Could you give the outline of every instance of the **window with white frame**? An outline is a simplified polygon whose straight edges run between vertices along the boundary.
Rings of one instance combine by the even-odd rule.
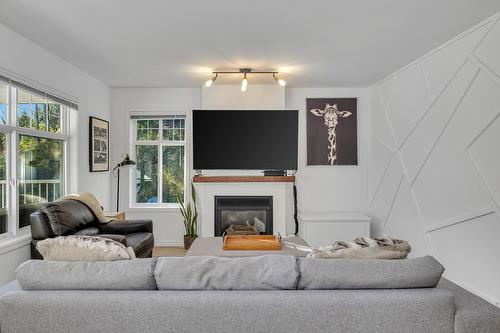
[[[66,193],[66,149],[69,139],[67,120],[71,103],[66,104],[41,91],[22,85],[20,87],[7,81],[0,81],[0,238],[7,238],[24,234],[29,234],[30,214],[38,210],[41,204],[55,200]]]
[[[161,116],[155,117],[131,116],[134,152],[134,158],[137,164],[135,181],[131,188],[133,205],[141,207],[162,207],[177,206],[178,198],[184,199],[184,194],[186,171],[185,146],[186,134],[186,126],[185,116],[175,115],[177,116]]]

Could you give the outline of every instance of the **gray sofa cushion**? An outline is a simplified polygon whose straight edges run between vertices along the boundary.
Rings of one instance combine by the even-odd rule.
[[[382,289],[435,287],[439,281],[445,268],[434,258],[429,256],[410,259],[396,260],[352,260],[330,259],[299,258],[299,268],[301,276],[298,289]]]
[[[263,290],[286,289],[296,289],[298,278],[297,262],[295,256],[279,255],[267,255],[266,256],[235,258],[214,257],[208,256],[178,257],[164,257],[158,259],[155,274],[158,289],[163,290]]]
[[[24,263],[19,266],[16,271],[16,276],[19,283],[24,290],[152,290],[156,289],[156,283],[154,277],[154,272],[156,259],[138,259],[125,261],[103,262],[65,262],[51,261],[31,260]]]

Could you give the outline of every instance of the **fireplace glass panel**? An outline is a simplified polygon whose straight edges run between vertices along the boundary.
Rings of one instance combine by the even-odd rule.
[[[272,225],[272,197],[264,196],[255,197],[227,196],[223,197],[217,196],[215,199],[215,236],[221,236],[225,234],[232,235],[248,235],[269,234],[273,234]]]

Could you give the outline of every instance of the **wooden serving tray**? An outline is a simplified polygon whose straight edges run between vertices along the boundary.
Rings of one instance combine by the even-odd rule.
[[[279,237],[274,235],[228,235],[224,237],[223,250],[281,250],[281,242]]]

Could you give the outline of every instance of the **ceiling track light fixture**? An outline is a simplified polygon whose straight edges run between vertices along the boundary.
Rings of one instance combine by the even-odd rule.
[[[205,87],[211,87],[213,83],[218,77],[219,74],[243,74],[243,78],[241,82],[241,91],[244,92],[247,90],[248,83],[247,74],[271,74],[274,79],[280,86],[285,87],[286,85],[286,81],[278,77],[279,71],[254,71],[250,68],[240,68],[236,71],[212,71],[213,77],[205,82]]]

